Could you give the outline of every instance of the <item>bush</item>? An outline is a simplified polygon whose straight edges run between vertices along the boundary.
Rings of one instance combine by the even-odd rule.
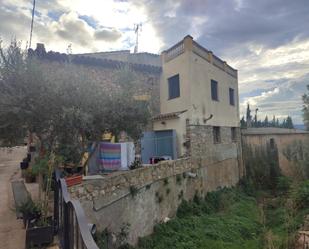
[[[308,207],[309,205],[309,180],[306,180],[301,184],[297,190],[296,194],[296,198],[297,204],[301,207]]]
[[[276,186],[276,190],[280,193],[287,193],[290,189],[292,182],[293,181],[289,178],[285,176],[279,176],[281,177],[277,177]]]

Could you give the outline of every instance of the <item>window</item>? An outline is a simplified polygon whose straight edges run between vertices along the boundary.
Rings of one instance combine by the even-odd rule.
[[[230,105],[234,106],[235,105],[234,90],[235,89],[229,88],[229,97]]]
[[[218,82],[214,80],[211,80],[211,94],[212,100],[218,101]]]
[[[236,128],[235,127],[231,127],[231,140],[232,142],[236,142],[237,141],[237,137]]]
[[[168,79],[168,87],[169,95],[169,99],[173,99],[179,97],[180,95],[179,77],[179,74],[173,76],[169,78]]]
[[[219,143],[221,142],[220,127],[214,126],[213,129],[213,135],[214,143]]]

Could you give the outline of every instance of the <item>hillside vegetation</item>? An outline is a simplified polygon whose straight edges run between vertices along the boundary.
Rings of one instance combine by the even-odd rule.
[[[269,248],[291,248],[295,242],[296,231],[300,228],[305,215],[309,213],[309,181],[305,181],[301,184],[290,187],[288,178],[280,177],[277,181],[277,188],[276,193],[269,191],[258,192],[255,196],[250,196],[244,192],[242,187],[230,189],[224,189],[210,193],[202,200],[197,197],[191,202],[183,201],[178,210],[176,218],[167,223],[158,225],[155,227],[153,235],[140,239],[138,249],[161,249],[170,248],[185,249],[189,248],[196,249],[221,249],[226,248],[235,249],[244,248],[248,249]]]

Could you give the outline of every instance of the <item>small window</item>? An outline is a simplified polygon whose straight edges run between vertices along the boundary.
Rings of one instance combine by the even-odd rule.
[[[173,76],[169,78],[168,79],[168,87],[169,95],[169,99],[173,99],[179,97],[180,95],[180,89],[179,78],[179,74]]]
[[[229,89],[229,97],[230,105],[234,106],[235,104],[234,89],[230,88]]]
[[[218,101],[218,82],[214,80],[211,80],[211,94],[212,100]]]
[[[231,140],[232,142],[236,142],[237,141],[237,137],[236,128],[235,127],[231,127]]]
[[[214,126],[213,129],[213,135],[214,143],[219,143],[221,142],[220,127]]]

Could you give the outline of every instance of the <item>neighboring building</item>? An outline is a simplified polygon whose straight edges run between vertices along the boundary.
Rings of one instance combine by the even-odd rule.
[[[44,44],[38,43],[35,50],[29,49],[29,55],[37,57],[43,61],[46,67],[48,72],[53,72],[56,74],[61,70],[65,70],[64,64],[70,64],[78,68],[79,72],[90,76],[93,80],[111,88],[117,83],[117,77],[121,70],[129,68],[134,74],[136,78],[135,87],[135,99],[150,102],[150,109],[153,115],[157,114],[159,111],[159,81],[161,73],[160,56],[158,55],[147,53],[141,53],[131,54],[130,51],[123,51],[103,52],[83,54],[64,54],[52,51],[46,52]]]
[[[190,154],[190,135],[188,131],[188,127],[199,126],[206,126],[213,137],[212,143],[216,144],[225,143],[232,143],[239,140],[239,112],[237,71],[216,56],[210,51],[195,42],[191,36],[186,36],[183,40],[161,54],[162,64],[162,73],[160,83],[160,114],[153,118],[154,123],[153,126],[155,131],[176,130],[177,157],[179,157]]]
[[[249,128],[241,130],[242,136],[242,140],[243,150],[246,146],[250,146],[253,152],[261,148],[273,150],[274,148],[277,152],[278,158],[278,163],[281,170],[284,175],[290,176],[294,176],[300,173],[299,170],[300,170],[297,166],[304,162],[309,160],[309,132],[302,130],[293,129],[277,128],[269,127],[267,128]]]

